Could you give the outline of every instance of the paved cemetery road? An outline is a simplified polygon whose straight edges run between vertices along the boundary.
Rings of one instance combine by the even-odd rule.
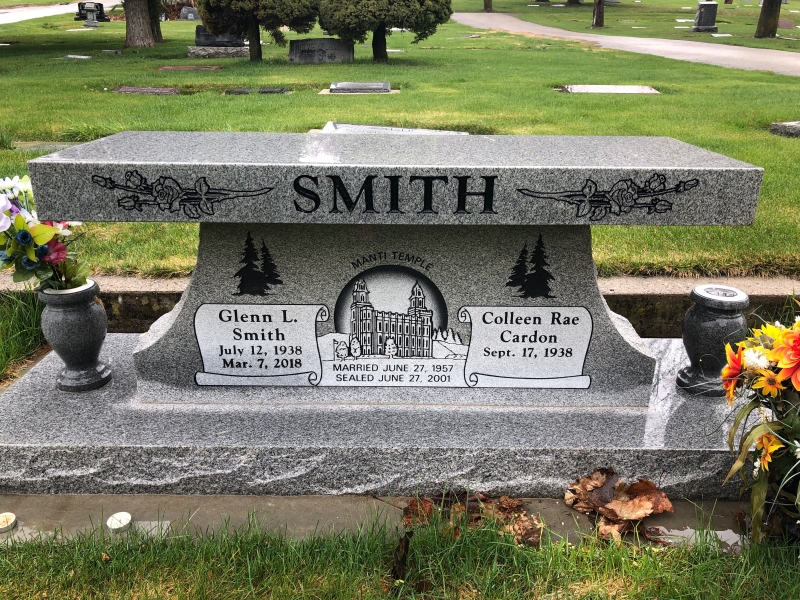
[[[64,4],[45,6],[26,6],[14,8],[0,9],[0,25],[13,23],[36,18],[54,16],[69,13],[76,13],[78,9],[76,2],[69,4]],[[24,3],[24,0],[19,1]]]
[[[501,30],[513,33],[532,34],[545,37],[578,40],[596,43],[599,47],[660,56],[675,59],[746,70],[769,71],[785,75],[800,76],[800,53],[689,41],[603,35],[573,32],[523,21],[508,14],[496,13],[453,13],[452,19],[461,24],[476,28]]]

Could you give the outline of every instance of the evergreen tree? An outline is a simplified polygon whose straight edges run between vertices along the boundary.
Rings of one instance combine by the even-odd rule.
[[[286,38],[280,29],[283,25],[298,33],[309,33],[315,25],[318,11],[318,0],[198,0],[198,12],[204,24],[210,33],[216,35],[227,33],[246,37],[249,42],[250,60],[256,62],[262,59],[260,39],[260,28],[264,28],[278,45],[286,46]]]
[[[394,338],[390,337],[386,339],[385,346],[385,355],[390,358],[394,358],[398,353],[398,349],[396,344]]]
[[[276,285],[283,284],[278,272],[275,264],[262,238],[261,256],[262,262],[262,270],[265,282],[265,291],[270,289]]]
[[[519,255],[517,261],[512,269],[506,286],[518,288],[521,291],[524,284],[528,269],[527,265],[528,257],[527,244],[525,244]]]
[[[552,298],[550,286],[550,281],[554,281],[555,278],[546,269],[549,265],[545,251],[542,235],[540,233],[535,248],[531,254],[530,263],[531,267],[530,271],[526,276],[521,291],[522,298]]]
[[[257,295],[261,296],[266,295],[266,281],[263,273],[257,269],[258,253],[255,248],[250,232],[248,232],[245,243],[241,261],[240,262],[243,266],[236,272],[235,277],[239,278],[238,291],[235,295]]]
[[[386,50],[386,36],[391,33],[392,28],[402,28],[415,33],[414,44],[434,34],[438,25],[446,23],[452,13],[451,0],[319,0],[319,18],[320,26],[345,41],[363,43],[371,31],[372,36],[373,62],[388,62],[388,54]]]

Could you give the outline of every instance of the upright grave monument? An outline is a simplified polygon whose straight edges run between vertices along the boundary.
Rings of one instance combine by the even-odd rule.
[[[45,362],[16,386],[6,414],[18,416],[13,432],[0,428],[4,440],[26,438],[25,448],[0,446],[6,488],[34,491],[42,482],[23,475],[44,451],[55,474],[62,459],[70,473],[47,477],[49,489],[242,493],[410,493],[452,485],[521,494],[559,493],[559,486],[587,468],[613,463],[634,475],[661,478],[665,488],[693,496],[717,487],[710,478],[726,467],[721,439],[683,441],[721,411],[718,399],[697,400],[674,386],[675,373],[685,360],[680,341],[643,341],[624,318],[610,312],[598,290],[589,225],[745,225],[754,219],[762,169],[667,138],[638,138],[126,132],[31,161],[30,170],[41,217],[67,220],[200,222],[200,244],[196,269],[180,304],[142,336],[110,336],[106,350],[116,375],[109,387],[68,400],[69,432],[48,426],[50,449],[40,451],[18,424],[55,366]],[[64,400],[51,393],[41,419],[60,421],[51,411]],[[53,448],[53,439],[69,448],[69,458]],[[111,474],[108,451],[121,467]]]

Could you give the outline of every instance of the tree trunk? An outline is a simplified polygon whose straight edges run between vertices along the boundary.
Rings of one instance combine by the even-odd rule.
[[[382,22],[373,32],[372,46],[373,54],[373,62],[388,63],[388,58],[386,36],[386,26]]]
[[[126,0],[124,7],[126,18],[126,38],[124,47],[151,47],[155,45],[150,24],[148,5],[148,0]]]
[[[493,12],[492,1],[493,0],[484,0],[484,12],[490,13]]]
[[[593,13],[592,28],[600,28],[604,27],[604,0],[594,0],[593,9]]]
[[[247,38],[249,42],[249,53],[251,62],[258,62],[262,61],[262,50],[260,40],[260,27],[258,22],[254,16],[250,16],[248,23]]]
[[[782,0],[764,0],[754,38],[772,38],[776,37]]]
[[[163,10],[163,8],[161,0],[148,0],[148,7],[150,22],[152,36],[155,43],[163,43],[164,41],[160,24],[160,15]]]

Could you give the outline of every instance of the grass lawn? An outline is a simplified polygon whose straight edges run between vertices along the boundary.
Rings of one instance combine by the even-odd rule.
[[[798,120],[799,78],[728,69],[594,48],[585,44],[484,32],[477,40],[462,37],[477,31],[450,23],[419,45],[410,44],[412,35],[393,34],[388,45],[406,52],[390,55],[390,65],[372,65],[370,48],[356,47],[356,63],[336,65],[288,65],[286,49],[267,44],[263,64],[251,64],[245,59],[187,60],[185,47],[193,41],[194,23],[165,22],[166,43],[152,49],[126,50],[121,56],[102,52],[123,47],[124,22],[105,23],[95,32],[67,32],[74,24],[68,16],[0,26],[0,40],[12,45],[0,47],[3,92],[0,96],[0,126],[16,140],[86,140],[127,129],[303,132],[332,120],[400,126],[465,130],[475,134],[669,136],[761,166],[766,170],[756,223],[753,227],[595,227],[595,257],[601,274],[800,274],[800,204],[800,140],[773,136],[767,131],[771,121]],[[193,266],[197,235],[195,226],[131,224],[99,225],[89,225],[85,245],[90,263],[101,272],[152,275],[187,274]],[[659,96],[573,95],[556,93],[552,88],[569,83],[618,83],[651,85],[662,91]],[[335,80],[388,80],[403,93],[383,97],[361,96],[343,98],[316,94]],[[165,97],[112,94],[118,85],[177,86],[183,94]],[[0,174],[24,174],[26,161],[37,154],[0,150]],[[228,87],[290,87],[292,95],[223,96]],[[157,71],[159,65],[220,64],[222,70],[197,72]],[[62,59],[65,54],[91,54],[91,60]]]
[[[5,9],[5,8],[29,6],[40,6],[62,4],[70,4],[71,2],[60,0],[0,0],[0,8]],[[109,9],[112,4],[108,4]],[[106,6],[104,3],[104,9]]]
[[[800,51],[800,29],[778,29],[777,34],[781,38],[767,38],[757,39],[753,37],[761,10],[757,1],[734,0],[734,4],[719,3],[717,17],[719,33],[731,33],[731,37],[714,38],[710,33],[693,33],[688,29],[679,29],[675,27],[691,27],[693,23],[677,22],[676,19],[694,19],[697,3],[683,0],[642,0],[638,3],[633,0],[623,0],[619,3],[605,4],[605,28],[591,29],[593,7],[592,0],[585,0],[584,5],[556,7],[552,4],[566,4],[566,0],[558,0],[533,6],[534,0],[493,0],[493,8],[495,12],[511,13],[523,20],[576,32],[581,32],[638,37],[675,39],[794,51]],[[453,10],[460,12],[483,12],[483,0],[453,0]],[[800,27],[800,12],[794,13],[789,11],[800,11],[800,3],[791,2],[782,6],[780,18],[792,20]]]
[[[797,546],[785,543],[747,545],[740,555],[723,554],[712,539],[701,540],[692,547],[667,548],[608,543],[593,536],[576,545],[544,539],[541,549],[515,546],[510,536],[500,536],[497,524],[463,532],[455,539],[434,524],[415,531],[410,544],[406,573],[402,581],[392,578],[393,552],[397,544],[397,534],[377,526],[362,531],[296,541],[263,533],[257,527],[200,539],[189,536],[154,538],[133,534],[110,540],[99,535],[15,543],[0,549],[0,594],[4,598],[290,598],[329,599],[416,598],[466,600],[479,599],[636,599],[671,598],[694,599],[796,599],[800,593],[800,573],[797,569]]]

